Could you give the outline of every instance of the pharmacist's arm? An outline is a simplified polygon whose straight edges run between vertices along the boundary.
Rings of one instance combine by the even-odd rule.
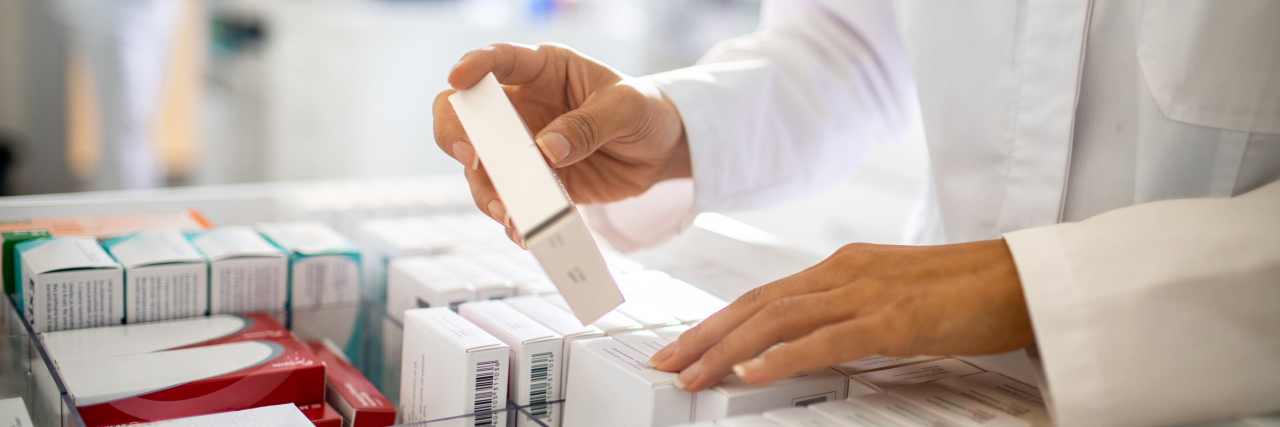
[[[1019,231],[1004,236],[1017,263],[1059,425],[1161,425],[1280,410],[1280,185],[1280,181],[1235,198],[1174,200],[1145,204],[1110,212],[1085,221]]]

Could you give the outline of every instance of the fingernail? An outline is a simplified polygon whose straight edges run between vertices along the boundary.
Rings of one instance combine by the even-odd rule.
[[[665,346],[652,356],[647,363],[652,367],[656,368],[671,357],[675,352],[678,342],[678,341],[669,344]]]
[[[468,166],[473,170],[477,170],[478,166],[479,160],[474,151],[473,147],[467,142],[463,140],[458,140],[453,146],[453,153],[456,159],[463,164]]]
[[[702,367],[702,363],[700,360],[691,365],[679,374],[677,378],[674,382],[676,386],[687,391],[687,385],[697,380],[701,372]]]
[[[738,363],[733,366],[733,372],[741,378],[745,379],[756,374],[764,367],[764,361],[760,358],[755,358],[746,362]]]
[[[491,217],[505,226],[509,222],[509,218],[504,206],[501,201],[494,199],[487,206]]]
[[[568,157],[571,151],[571,147],[568,141],[561,134],[554,132],[549,132],[538,139],[537,143],[544,154],[553,164],[557,163]]]

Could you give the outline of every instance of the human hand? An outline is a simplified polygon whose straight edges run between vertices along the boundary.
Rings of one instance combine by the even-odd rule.
[[[902,356],[925,354],[991,354],[1019,349],[1034,343],[1034,336],[1016,267],[1003,239],[949,245],[912,247],[863,244],[847,245],[814,267],[750,291],[655,354],[650,362],[660,371],[681,372],[676,383],[692,393],[712,386],[732,372],[750,384],[784,379],[792,374],[873,355]]]
[[[555,45],[528,46],[511,44],[497,44],[465,54],[449,74],[450,89],[438,94],[433,107],[435,139],[440,148],[465,166],[465,175],[478,208],[505,226],[513,242],[522,243],[510,223],[505,207],[499,199],[447,97],[458,90],[472,86],[491,71],[502,85],[521,117],[535,137],[535,141],[564,184],[571,198],[578,203],[606,203],[638,195],[661,180],[690,176],[689,156],[681,120],[675,106],[655,87],[645,82],[628,77],[569,48]]]

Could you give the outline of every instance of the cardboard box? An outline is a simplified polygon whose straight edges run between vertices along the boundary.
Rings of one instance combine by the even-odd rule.
[[[644,328],[641,324],[627,316],[620,313],[611,311],[601,316],[595,321],[590,324],[600,329],[607,335],[643,330]],[[541,297],[547,301],[563,310],[572,314],[572,310],[562,295],[554,294]]]
[[[882,392],[906,386],[954,377],[965,376],[983,372],[983,370],[958,360],[946,358],[938,360],[865,373],[849,377],[852,380],[856,380],[871,386]]]
[[[331,340],[304,342],[326,366],[326,400],[345,420],[344,427],[386,427],[395,424],[396,409],[360,371],[353,366],[343,353]]]
[[[216,314],[267,311],[283,312],[286,308],[288,296],[288,260],[285,253],[248,227],[224,227],[209,232],[193,235],[191,239],[195,246],[208,258],[210,265],[209,287],[210,314]]]
[[[583,325],[571,314],[543,299],[535,296],[525,296],[506,299],[502,301],[563,337],[562,356],[562,366],[567,367],[570,362],[570,347],[574,341],[601,337],[605,336],[604,332],[595,326]],[[568,370],[563,368],[560,383],[561,396],[565,394],[567,383]]]
[[[103,215],[90,215],[4,220],[0,222],[0,240],[4,240],[0,247],[0,276],[3,276],[5,293],[10,294],[18,292],[18,264],[11,244],[39,237],[64,237],[85,236],[99,238],[114,237],[139,231],[149,228],[176,228],[185,232],[191,232],[210,229],[212,225],[194,209],[173,211],[147,212]]]
[[[151,229],[107,240],[102,243],[107,250],[124,268],[125,323],[135,323],[192,317],[208,314],[208,263],[204,257],[186,238],[182,232],[174,228],[164,229]]]
[[[447,213],[430,216],[430,219],[438,231],[447,233],[456,239],[455,250],[463,252],[482,251],[497,249],[516,249],[520,248],[507,238],[505,227],[483,214],[477,213]]]
[[[451,273],[467,281],[476,292],[476,301],[498,299],[515,296],[515,290],[514,283],[509,279],[493,272],[485,266],[477,262],[468,256],[459,254],[446,254],[432,257],[437,263]]]
[[[42,333],[40,337],[50,357],[59,362],[105,357],[149,353],[168,350],[246,341],[291,339],[290,333],[269,315],[264,312],[239,315],[228,314],[164,321]]]
[[[362,247],[366,248],[364,259],[364,278],[370,289],[370,295],[380,298],[385,298],[388,291],[387,287],[388,263],[394,258],[417,256],[427,256],[443,252],[445,249],[424,241],[403,224],[404,218],[375,218],[361,221],[358,227]]]
[[[1002,392],[1024,400],[1041,405],[1046,405],[1040,390],[1036,387],[1018,381],[993,372],[984,372],[963,377],[966,382],[972,383],[999,390]]]
[[[719,427],[780,427],[778,424],[759,414],[748,414],[720,420],[714,424]]]
[[[898,426],[904,425],[897,421],[891,421],[883,415],[848,401],[836,401],[816,404],[808,407],[810,411],[839,422],[841,426],[864,427],[875,427]]]
[[[699,421],[715,420],[744,414],[755,413],[765,410],[790,407],[803,407],[819,403],[845,399],[847,377],[831,368],[822,368],[813,371],[803,372],[782,380],[764,384],[748,384],[735,375],[731,375],[709,389],[698,392],[695,396],[695,404],[694,420]]]
[[[344,422],[343,417],[328,404],[324,402],[317,402],[313,403],[297,403],[296,406],[309,420],[315,427],[343,427]]]
[[[174,427],[243,426],[298,427],[311,427],[315,425],[298,407],[292,404],[281,404],[236,411],[232,411],[179,419],[150,423],[135,424],[139,426]]]
[[[508,345],[510,349],[509,382],[510,399],[520,406],[535,405],[529,408],[530,415],[551,426],[559,425],[561,417],[560,408],[546,403],[560,400],[562,395],[560,385],[564,363],[562,354],[564,338],[560,335],[510,306],[500,301],[481,301],[462,304],[458,313],[465,318]],[[516,426],[538,426],[537,422],[524,415],[516,415]]]
[[[484,425],[488,422],[495,426],[506,425],[505,401],[508,393],[509,346],[444,306],[432,308],[409,310],[404,313],[404,333],[400,393],[400,408],[402,412],[402,422],[409,423],[478,413],[474,419],[459,419],[438,423],[442,426]]]
[[[31,420],[26,408],[26,405],[21,397],[14,397],[12,398],[0,399],[0,427],[30,427],[34,425]]]
[[[671,342],[662,338],[652,331],[648,330],[643,330],[613,335],[613,338],[625,344],[649,358]]]
[[[775,409],[761,413],[764,417],[783,427],[844,427],[845,424],[808,409],[799,407],[791,407],[789,408]]]
[[[290,307],[294,309],[329,306],[353,305],[359,302],[361,253],[359,248],[351,241],[324,223],[301,221],[291,222],[258,223],[256,229],[265,237],[288,254],[290,262],[289,289]]]
[[[418,308],[444,307],[456,310],[460,304],[476,300],[476,292],[469,282],[451,273],[433,259],[428,257],[395,258],[389,265],[387,304],[388,313],[392,318],[403,321],[403,311]]]
[[[693,408],[693,395],[673,385],[678,374],[658,371],[647,365],[645,356],[616,340],[606,337],[576,341],[572,344],[563,425],[569,427],[607,426],[624,427],[666,427],[690,422]]]
[[[449,97],[457,115],[509,214],[513,225],[553,282],[565,297],[577,317],[584,323],[591,323],[623,302],[623,296],[615,284],[605,261],[584,220],[572,204],[558,179],[535,144],[530,134],[497,80],[490,73],[472,87],[457,92]]]
[[[969,380],[975,376],[982,375],[1001,376],[992,372],[966,377],[954,377],[930,383],[930,385],[947,390],[991,407],[997,410],[1029,423],[1036,427],[1053,427],[1052,419],[1045,405],[1028,399],[1030,395],[1017,388],[1007,387],[1008,382],[1017,382],[1009,379],[1001,380],[990,378],[994,381],[1002,384],[1001,388],[995,388]]]
[[[664,339],[670,342],[674,342],[677,341],[680,335],[692,328],[690,325],[675,325],[653,329],[653,332]]]
[[[324,366],[305,346],[291,337],[282,339],[238,342],[157,352],[55,362],[70,396],[88,427],[105,426],[163,420],[286,403],[322,401],[324,392]]]
[[[680,324],[680,321],[666,312],[662,306],[651,304],[644,302],[628,300],[617,307],[613,312],[621,314],[631,319],[640,324],[643,329],[652,329]]]
[[[1029,427],[1031,423],[987,405],[979,401],[927,383],[893,389],[890,393],[947,417],[961,425],[1002,427]]]
[[[651,307],[677,319],[678,323],[692,324],[703,320],[726,307],[728,303],[688,283],[653,270],[647,270],[639,272],[620,275],[615,278],[627,301],[624,305],[635,304]],[[623,306],[618,311],[624,311]]]
[[[555,286],[542,272],[540,267],[530,268],[517,261],[514,256],[502,253],[481,253],[469,255],[476,261],[494,273],[506,278],[515,285],[515,294],[519,296],[528,295],[542,295],[555,294],[559,292]]]
[[[124,316],[124,292],[123,269],[93,238],[64,237],[25,241],[15,246],[15,252],[21,264],[22,295],[20,300],[25,317],[32,325],[35,332],[44,332],[122,324]]]
[[[852,376],[874,371],[936,360],[944,358],[944,356],[931,356],[927,355],[911,356],[882,356],[876,355],[857,360],[845,362],[831,367],[846,374]]]
[[[883,393],[878,393],[850,398],[846,401],[857,406],[859,410],[867,411],[888,419],[897,424],[911,426],[952,427],[957,427],[961,425],[944,416],[897,396]]]

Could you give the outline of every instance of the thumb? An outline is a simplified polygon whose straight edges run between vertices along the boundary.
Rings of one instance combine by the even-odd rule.
[[[610,140],[628,135],[646,115],[643,110],[645,105],[644,96],[631,86],[625,85],[617,85],[590,95],[580,107],[556,118],[539,132],[535,141],[552,166],[559,167],[570,165],[582,160],[594,152],[602,145]]]

